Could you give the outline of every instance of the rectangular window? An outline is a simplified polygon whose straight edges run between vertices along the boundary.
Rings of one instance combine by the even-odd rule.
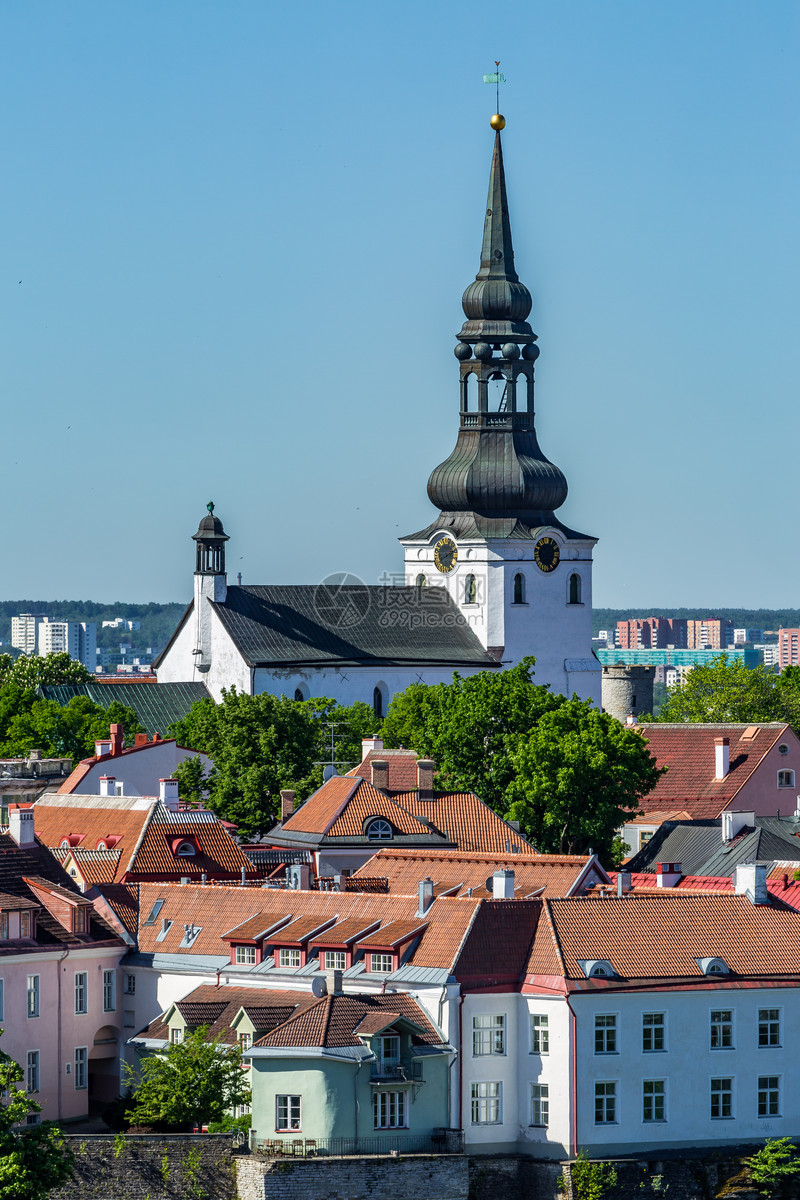
[[[780,1076],[760,1076],[758,1080],[758,1117],[775,1117],[780,1116]]]
[[[548,1085],[538,1084],[531,1084],[531,1125],[547,1127],[549,1123],[549,1092]]]
[[[40,1055],[38,1050],[27,1052],[27,1068],[26,1089],[28,1093],[39,1093],[39,1069]]]
[[[710,1118],[715,1119],[727,1119],[733,1117],[733,1105],[732,1101],[733,1087],[733,1078],[712,1078],[710,1082]]]
[[[383,1035],[376,1038],[373,1046],[378,1062],[379,1067],[385,1071],[393,1071],[400,1063],[400,1038],[396,1035]]]
[[[174,1027],[170,1029],[170,1042],[174,1045],[182,1044],[184,1031],[182,1027]]]
[[[664,1013],[644,1013],[642,1017],[642,1051],[648,1053],[661,1052],[665,1050],[665,1022]]]
[[[7,912],[2,912],[0,915],[0,939],[5,940],[9,938],[9,921]]]
[[[85,1014],[88,1010],[88,993],[87,972],[76,972],[74,988],[75,1008],[74,1010],[76,1014]]]
[[[500,1055],[505,1054],[505,1015],[492,1015],[473,1016],[473,1056]]]
[[[135,994],[135,986],[136,982],[135,975],[130,974],[126,974],[125,979],[125,992],[127,995],[131,995]]]
[[[498,1082],[484,1082],[471,1084],[471,1102],[472,1124],[496,1124],[501,1123],[502,1084]]]
[[[384,953],[370,953],[370,972],[391,973],[394,963],[393,955]]]
[[[73,911],[73,932],[77,934],[83,934],[88,932],[88,910],[82,907],[76,907]]]
[[[666,1120],[665,1105],[665,1082],[661,1080],[644,1080],[643,1085],[643,1122],[662,1122]]]
[[[375,1129],[405,1128],[407,1124],[407,1095],[405,1091],[392,1092],[376,1090],[373,1094],[373,1123]]]
[[[301,951],[298,949],[290,949],[286,948],[279,951],[279,967],[299,967],[301,964]]]
[[[29,975],[27,978],[27,1017],[38,1017],[40,1008],[40,979],[39,975]]]
[[[595,1014],[595,1054],[608,1054],[617,1052],[617,1019],[615,1014]]]
[[[616,1108],[616,1093],[617,1085],[615,1081],[595,1082],[595,1124],[615,1124],[617,1119]]]
[[[758,1047],[776,1047],[781,1045],[780,1028],[780,1009],[776,1008],[758,1009]]]
[[[103,973],[103,1008],[104,1012],[114,1012],[116,1009],[116,974],[115,970],[105,970]]]
[[[346,970],[346,953],[343,951],[324,951],[324,965],[325,969],[334,970]]]
[[[531,1014],[531,1048],[533,1053],[545,1054],[549,1054],[549,1031],[548,1016],[541,1014]]]
[[[32,936],[31,931],[31,915],[29,911],[21,911],[20,916],[20,938],[28,938]]]
[[[242,1032],[239,1036],[239,1043],[242,1051],[248,1050],[252,1047],[253,1039],[252,1033],[246,1032]]]
[[[301,1127],[301,1095],[277,1095],[276,1100],[276,1132],[300,1131]]]
[[[235,963],[245,965],[254,965],[256,962],[256,950],[255,946],[237,945],[235,948]]]
[[[712,1010],[710,1014],[710,1049],[722,1049],[733,1048],[733,1015],[732,1010]]]
[[[88,1051],[86,1047],[80,1047],[75,1049],[74,1074],[74,1088],[77,1090],[87,1088],[88,1084],[87,1067]]]

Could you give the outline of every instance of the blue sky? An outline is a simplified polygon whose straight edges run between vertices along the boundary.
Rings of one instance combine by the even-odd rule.
[[[796,447],[800,430],[797,380],[800,6],[787,0],[757,6],[732,0],[553,0],[488,6],[461,0],[285,5],[260,0],[7,1],[0,7],[1,223],[0,368],[6,543],[3,597],[187,600],[193,571],[192,533],[211,498],[229,533],[229,573],[250,582],[314,582],[333,570],[350,570],[369,581],[402,565],[396,537],[424,526],[434,515],[424,491],[429,471],[451,451],[457,428],[455,334],[462,322],[460,295],[477,270],[492,138],[493,93],[480,79],[498,57],[504,70],[505,154],[518,270],[535,297],[531,320],[543,351],[537,367],[537,425],[542,447],[570,479],[564,521],[596,535],[595,603],[602,606],[798,604]]]

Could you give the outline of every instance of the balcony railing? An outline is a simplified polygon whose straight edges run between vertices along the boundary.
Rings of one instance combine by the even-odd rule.
[[[275,1137],[259,1138],[257,1130],[252,1132],[251,1145],[253,1149],[271,1157],[369,1156],[377,1155],[398,1156],[404,1154],[463,1154],[463,1135],[460,1131],[442,1128],[426,1134],[414,1135],[389,1131],[371,1136],[355,1138],[331,1138],[315,1139],[301,1137]]]
[[[419,1084],[423,1082],[422,1063],[413,1059],[404,1060],[390,1059],[377,1059],[371,1066],[371,1082],[411,1082]]]

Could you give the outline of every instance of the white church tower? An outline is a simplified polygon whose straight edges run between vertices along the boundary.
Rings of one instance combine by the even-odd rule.
[[[540,350],[527,319],[532,307],[532,296],[515,271],[501,144],[502,117],[497,113],[490,122],[496,131],[479,273],[461,299],[466,318],[454,352],[460,364],[460,425],[454,452],[430,476],[427,493],[440,514],[426,529],[403,539],[406,585],[445,587],[485,648],[509,667],[531,653],[536,658],[535,682],[548,683],[554,691],[600,702],[601,668],[592,651],[592,551],[597,539],[565,527],[555,514],[567,497],[567,481],[560,469],[546,459],[539,446],[534,425],[534,365]]]

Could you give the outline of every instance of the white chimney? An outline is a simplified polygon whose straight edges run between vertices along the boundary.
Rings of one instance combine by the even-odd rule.
[[[342,984],[343,972],[337,969],[324,972],[327,989],[327,994],[331,996],[343,995],[343,982]]]
[[[617,895],[621,897],[629,893],[631,889],[631,871],[621,870],[617,874]]]
[[[722,836],[724,842],[731,842],[743,828],[755,828],[755,811],[742,811],[726,810],[721,813],[722,825]]]
[[[111,750],[111,742],[109,738],[95,740],[95,757],[101,757],[110,754]]]
[[[752,863],[736,865],[734,880],[734,890],[736,894],[745,895],[753,905],[766,905],[770,903],[770,898],[767,886],[767,869],[766,865]]]
[[[179,805],[179,783],[177,779],[171,778],[163,778],[159,780],[160,788],[159,797],[161,801],[168,810],[172,812],[178,811]]]
[[[492,880],[492,893],[494,899],[513,899],[515,890],[515,874],[513,870],[501,869],[493,873]]]
[[[362,738],[362,759],[366,758],[371,751],[381,751],[385,748],[382,737],[370,737]]]
[[[288,887],[295,890],[309,891],[311,886],[310,882],[311,870],[310,865],[306,863],[296,863],[290,865],[288,871]]]
[[[662,888],[667,888],[676,887],[682,876],[682,864],[673,862],[662,862],[657,864],[657,887]]]
[[[428,877],[418,884],[418,905],[417,918],[426,915],[434,900],[434,886],[432,878]]]
[[[115,790],[116,778],[113,776],[102,775],[99,780],[100,788],[100,796],[112,797],[116,794]]]
[[[720,780],[726,778],[729,772],[730,746],[729,738],[715,738],[715,779]]]
[[[10,835],[19,847],[23,848],[35,845],[34,814],[32,807],[27,809],[12,805],[9,809],[9,831]]]

